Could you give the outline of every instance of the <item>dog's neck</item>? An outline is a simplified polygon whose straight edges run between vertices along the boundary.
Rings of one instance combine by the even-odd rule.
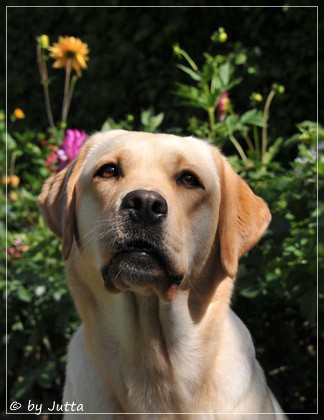
[[[166,396],[165,407],[173,407],[174,412],[185,408],[176,406],[176,401],[182,401],[185,406],[197,389],[208,388],[207,384],[200,382],[201,378],[211,377],[205,371],[212,368],[217,352],[217,340],[222,340],[233,283],[232,279],[224,277],[224,273],[220,269],[218,278],[211,279],[203,278],[188,291],[179,289],[177,296],[172,302],[166,303],[155,294],[144,295],[128,291],[119,293],[114,295],[105,290],[99,278],[92,278],[93,283],[99,286],[91,289],[86,286],[85,276],[90,275],[78,267],[71,265],[67,268],[73,272],[70,276],[70,285],[73,295],[77,294],[78,309],[84,325],[86,346],[91,347],[91,353],[95,354],[97,359],[117,400],[125,400],[125,395],[134,387],[152,389],[152,398],[165,390],[173,389],[175,394]],[[122,372],[124,376],[123,381],[113,380],[114,372]],[[124,389],[116,389],[115,383],[124,383]],[[121,408],[127,411],[131,409],[138,410],[139,406]],[[147,384],[148,378],[152,378],[153,383]],[[78,279],[78,283],[74,283],[72,279]]]

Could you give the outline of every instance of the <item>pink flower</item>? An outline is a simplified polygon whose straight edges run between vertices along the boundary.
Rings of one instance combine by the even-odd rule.
[[[58,158],[57,151],[54,151],[50,152],[46,159],[45,164],[46,168],[52,173],[57,173],[58,171]]]
[[[223,121],[230,110],[231,108],[231,101],[230,101],[228,92],[223,92],[220,97],[217,107],[218,117],[220,121]]]
[[[56,173],[60,171],[76,158],[79,152],[87,137],[87,132],[75,129],[67,129],[65,138],[63,142],[56,151],[51,152],[48,156],[45,165],[52,173]]]
[[[15,248],[14,247],[10,247],[8,250],[8,253],[11,255],[15,254]]]
[[[64,151],[69,162],[73,161],[77,156],[81,147],[84,143],[87,137],[87,133],[84,131],[80,131],[76,129],[72,130],[73,129],[67,129],[66,134],[66,136],[61,147]]]
[[[18,258],[22,257],[23,252],[25,252],[29,249],[29,245],[25,245],[23,244],[23,240],[19,238],[16,238],[13,242],[11,247],[8,250],[8,254],[13,258]]]

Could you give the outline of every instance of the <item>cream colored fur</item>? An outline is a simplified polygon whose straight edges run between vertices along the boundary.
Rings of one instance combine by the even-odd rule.
[[[61,238],[69,285],[82,321],[69,346],[63,402],[82,404],[85,419],[131,418],[172,419],[182,413],[181,419],[248,419],[252,418],[273,419],[285,418],[278,403],[267,386],[263,371],[256,359],[254,347],[248,330],[230,308],[230,301],[239,258],[259,240],[271,218],[267,205],[249,189],[217,149],[200,140],[160,134],[152,134],[118,130],[93,135],[86,143],[75,162],[45,183],[39,201],[46,221],[55,234]],[[149,255],[149,262],[153,264],[154,279],[145,277],[141,271],[141,281],[136,280],[124,269],[122,258],[116,262],[114,258],[119,255],[118,243],[132,239],[133,226],[123,204],[128,193],[137,190],[152,191],[167,202],[167,214],[163,214],[163,221],[153,226],[143,220],[134,227],[135,233],[149,239],[167,255],[169,268],[164,268]],[[109,163],[119,168],[119,176],[103,170]],[[102,269],[108,265],[114,274],[103,278]],[[186,172],[199,179],[198,185],[190,176],[183,180]],[[80,418],[78,414],[65,414],[66,419]],[[134,271],[132,260],[127,266]]]

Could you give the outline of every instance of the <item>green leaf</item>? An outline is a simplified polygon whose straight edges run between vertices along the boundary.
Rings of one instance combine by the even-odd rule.
[[[262,116],[261,112],[255,109],[251,109],[243,114],[242,115],[240,119],[242,124],[253,125],[260,127],[264,127],[265,125]]]
[[[21,382],[17,383],[14,387],[12,394],[12,398],[16,400],[18,400],[22,398],[33,385],[35,381],[37,375],[37,371],[32,371],[26,375],[22,380]]]
[[[184,105],[189,106],[200,108],[207,110],[211,106],[213,105],[213,100],[214,96],[204,93],[200,90],[198,88],[182,84],[177,84],[177,90],[176,94],[181,97],[185,99]]]
[[[223,91],[228,91],[240,83],[241,83],[242,79],[243,78],[238,78],[236,79],[235,79],[230,82],[225,86],[223,87]]]
[[[161,124],[164,118],[164,113],[161,113],[157,115],[154,115],[154,112],[151,108],[147,110],[141,112],[141,116],[142,130],[144,131],[151,132],[155,132],[156,130]]]
[[[229,84],[230,78],[233,72],[233,67],[230,62],[225,62],[225,63],[219,66],[219,76],[221,80],[223,86],[227,86]]]
[[[252,299],[256,298],[260,293],[260,291],[255,288],[245,288],[239,291],[240,295],[241,295],[247,298]]]
[[[318,174],[322,176],[324,176],[324,162],[319,162],[318,165]]]
[[[264,156],[264,163],[266,164],[271,162],[275,156],[279,151],[283,143],[283,139],[281,138],[279,138],[275,140],[275,141],[268,149]]]
[[[187,67],[180,64],[176,66],[184,72],[188,74],[192,79],[196,81],[200,81],[201,79],[201,74],[200,76],[199,72],[195,72],[195,71]]]
[[[17,292],[17,293],[19,300],[23,301],[24,302],[30,302],[32,301],[32,297],[30,293],[29,293],[27,289],[23,288],[19,288]]]
[[[110,130],[115,129],[117,124],[110,118],[108,118],[104,123],[101,128],[101,131],[106,131]]]

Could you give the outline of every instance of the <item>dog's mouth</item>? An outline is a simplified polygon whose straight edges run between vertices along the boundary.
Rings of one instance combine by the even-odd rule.
[[[130,290],[141,291],[151,289],[163,294],[168,301],[173,298],[176,291],[182,280],[183,276],[175,272],[173,265],[167,253],[161,248],[155,246],[149,242],[144,240],[135,240],[119,245],[113,257],[107,265],[102,268],[102,274],[106,287],[113,292],[118,292],[124,290]]]

